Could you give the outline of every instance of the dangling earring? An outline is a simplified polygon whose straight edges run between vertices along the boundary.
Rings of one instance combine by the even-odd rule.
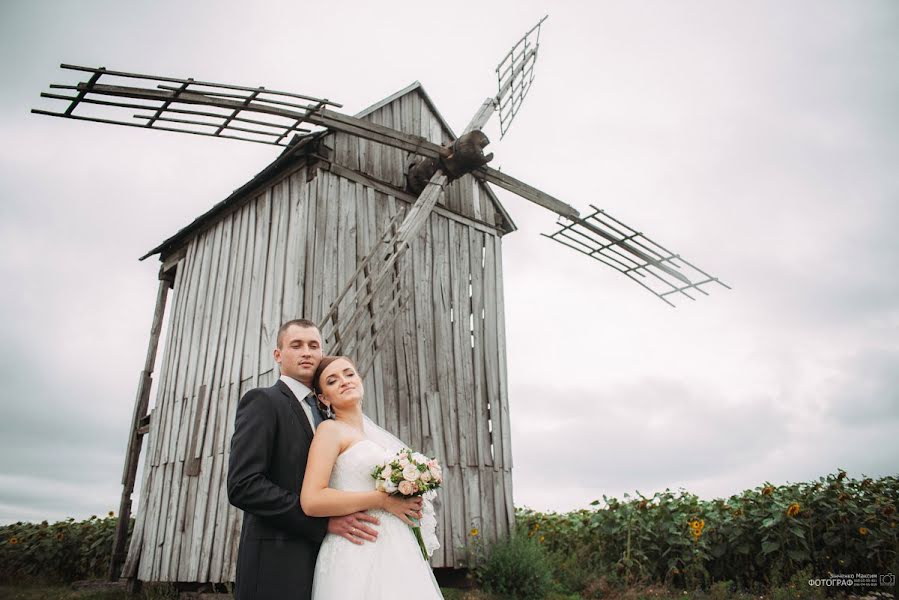
[[[325,414],[326,418],[330,419],[334,418],[335,414],[332,410],[330,405],[325,405],[320,398],[317,398],[317,405],[320,412]]]

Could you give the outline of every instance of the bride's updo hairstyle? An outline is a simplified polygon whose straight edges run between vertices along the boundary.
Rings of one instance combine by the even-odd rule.
[[[323,393],[320,381],[322,374],[329,365],[339,359],[343,359],[349,362],[358,373],[358,370],[353,360],[347,356],[341,356],[325,356],[321,361],[313,376],[312,382],[314,391],[316,395],[320,395]]]

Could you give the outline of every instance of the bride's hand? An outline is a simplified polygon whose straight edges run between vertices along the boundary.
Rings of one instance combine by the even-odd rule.
[[[422,498],[418,496],[406,498],[406,497],[390,495],[385,494],[385,498],[383,504],[383,509],[393,514],[412,527],[416,524],[410,520],[410,517],[417,518],[421,518],[422,514]]]

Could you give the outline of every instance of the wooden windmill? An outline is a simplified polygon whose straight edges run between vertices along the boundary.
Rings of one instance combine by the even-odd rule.
[[[508,534],[514,521],[500,239],[515,225],[487,184],[496,184],[559,215],[559,229],[547,236],[618,270],[667,302],[724,284],[593,206],[587,216],[551,196],[486,165],[484,125],[497,112],[504,135],[533,82],[542,20],[520,39],[497,67],[498,93],[486,99],[458,139],[418,82],[352,117],[333,110],[341,106],[326,99],[280,91],[66,65],[61,67],[90,74],[86,82],[50,87],[64,92],[41,95],[68,103],[62,112],[33,110],[46,115],[274,144],[285,148],[278,158],[238,190],[144,256],[160,255],[160,283],[145,368],[141,373],[124,473],[120,523],[109,576],[136,580],[211,583],[233,581],[241,513],[227,502],[225,482],[230,435],[238,399],[250,388],[271,384],[278,376],[270,356],[280,322],[301,316],[320,321],[327,351],[355,356],[365,377],[367,414],[415,447],[439,457],[447,474],[440,514],[441,548],[431,560],[434,567],[460,567],[469,530],[476,526],[488,540]],[[139,455],[147,434],[141,501],[127,557],[124,548]],[[153,370],[165,312],[169,322],[155,408],[147,415]],[[175,298],[166,312],[169,289]]]

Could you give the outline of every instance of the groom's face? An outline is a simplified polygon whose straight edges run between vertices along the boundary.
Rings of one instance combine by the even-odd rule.
[[[305,385],[311,387],[312,378],[322,358],[322,345],[320,333],[317,328],[293,325],[284,332],[281,338],[279,347],[274,350],[274,357],[280,368],[281,374],[286,375],[301,382]]]

